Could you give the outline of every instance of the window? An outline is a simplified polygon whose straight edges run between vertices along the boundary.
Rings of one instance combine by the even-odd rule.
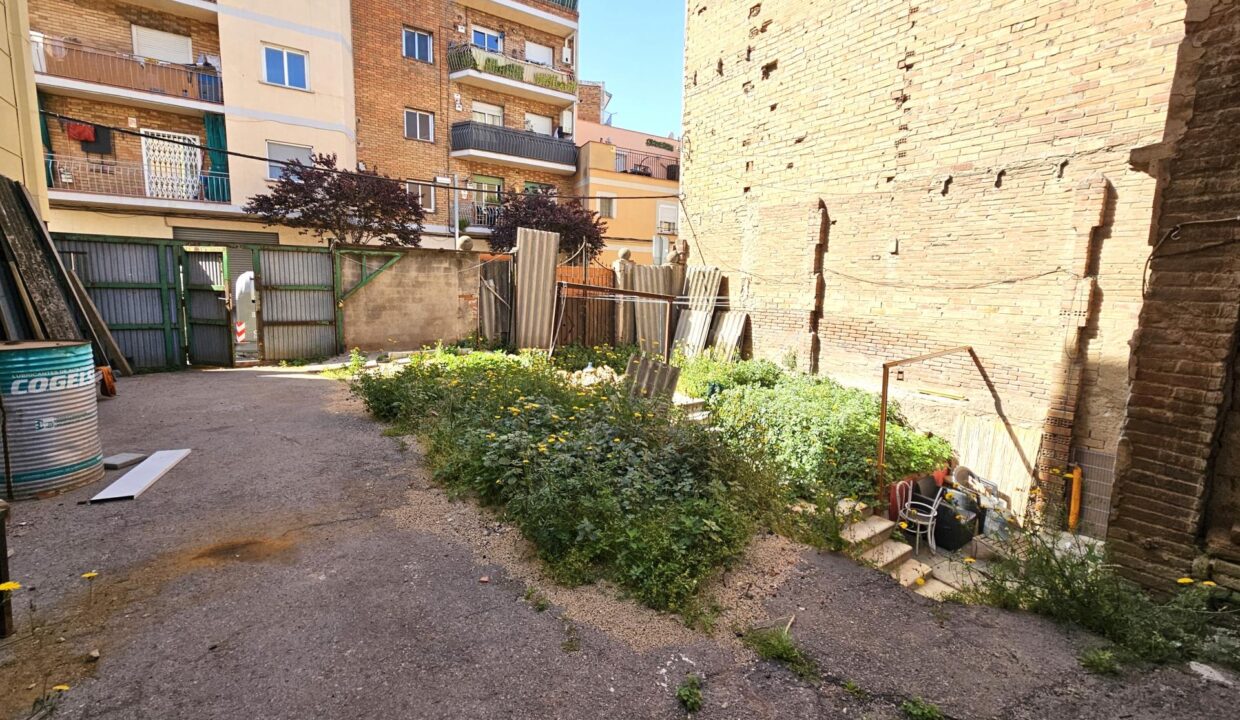
[[[556,189],[555,186],[547,183],[542,183],[527,181],[524,185],[524,192],[528,194],[531,193],[547,193],[554,194]]]
[[[605,196],[599,192],[598,205],[598,210],[600,217],[607,219],[614,219],[616,216],[616,201],[614,195]]]
[[[674,235],[678,233],[678,207],[674,205],[660,204],[658,208],[656,232],[661,235]]]
[[[428,183],[413,181],[407,183],[406,188],[409,193],[415,195],[423,209],[427,213],[434,213],[436,210],[436,189],[432,184]]]
[[[472,44],[485,50],[496,53],[501,53],[503,50],[503,38],[502,34],[485,28],[475,26],[472,31]]]
[[[471,185],[474,189],[474,202],[478,204],[499,205],[502,200],[501,195],[504,182],[502,178],[479,175],[474,175],[471,179]]]
[[[297,89],[308,90],[307,54],[287,49],[265,46],[264,51],[264,80],[268,83]]]
[[[267,178],[271,180],[277,180],[283,176],[285,169],[282,163],[289,162],[296,160],[305,165],[313,165],[313,147],[267,141],[267,156],[269,160]]]
[[[428,63],[433,63],[433,40],[431,34],[406,28],[403,32],[403,53],[405,57]]]
[[[472,104],[472,120],[480,123],[497,126],[503,126],[504,111],[503,107],[482,102],[474,101]]]
[[[170,33],[133,24],[131,28],[134,54],[141,57],[154,59],[177,64],[192,64],[194,60],[191,37]]]
[[[553,134],[553,130],[554,120],[550,117],[529,113],[525,113],[525,130],[549,136]]]
[[[542,65],[549,66],[553,66],[554,51],[551,47],[532,42],[526,41],[526,59],[530,62]]]
[[[405,110],[405,138],[428,142],[434,142],[434,114],[425,112],[413,110]]]

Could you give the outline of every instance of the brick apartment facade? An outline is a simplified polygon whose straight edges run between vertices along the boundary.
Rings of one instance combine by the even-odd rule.
[[[571,0],[527,0],[503,17],[488,11],[498,3],[476,0],[438,0],[426,3],[410,3],[393,0],[356,0],[352,1],[359,161],[389,176],[434,185],[435,203],[425,222],[430,234],[451,235],[460,217],[466,219],[468,233],[485,237],[492,216],[477,208],[494,194],[458,192],[456,197],[443,185],[470,186],[479,178],[498,178],[505,190],[521,190],[531,183],[551,187],[562,194],[572,194],[576,156],[572,141],[558,136],[571,134],[575,119],[576,91],[574,86],[569,99],[542,99],[546,89],[527,81],[543,69],[531,64],[531,43],[552,50],[550,70],[575,81],[577,4]],[[502,124],[494,113],[491,126],[501,128],[502,139],[510,143],[505,151],[482,158],[453,156],[466,148],[454,147],[453,127],[474,120],[476,103],[502,110]],[[470,78],[460,78],[453,69],[453,56],[469,50],[475,28],[499,35],[502,48],[488,56],[526,72],[525,78],[497,88],[484,60]],[[407,110],[433,114],[433,140],[409,137],[403,120]],[[433,52],[429,59],[408,56],[402,41],[406,30],[430,35]],[[548,145],[572,156],[573,169],[548,170],[537,149]],[[526,132],[527,113],[550,120],[550,135]],[[552,31],[530,25],[539,16],[551,15],[563,22],[540,22]]]
[[[968,3],[878,1],[859,6],[787,0],[694,2],[688,4],[685,91],[684,187],[688,216],[696,230],[694,257],[724,268],[731,307],[750,311],[754,354],[783,358],[854,384],[876,388],[883,362],[961,345],[975,347],[1001,400],[1001,409],[964,354],[909,367],[893,378],[895,395],[920,424],[951,438],[963,418],[1003,416],[1042,439],[1030,453],[1046,495],[1056,500],[1063,485],[1060,471],[1080,451],[1115,456],[1128,403],[1130,346],[1142,311],[1142,272],[1151,248],[1151,216],[1160,193],[1157,178],[1129,164],[1132,150],[1162,141],[1186,16],[1183,2],[1010,2],[979,11]],[[1199,3],[1232,12],[1233,1]]]

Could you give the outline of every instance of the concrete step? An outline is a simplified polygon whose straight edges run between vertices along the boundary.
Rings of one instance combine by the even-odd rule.
[[[877,546],[890,537],[891,531],[896,525],[893,521],[871,515],[862,520],[849,524],[841,533],[841,537],[849,546],[855,550],[863,552]]]
[[[889,574],[900,583],[903,587],[910,587],[915,585],[919,579],[925,580],[931,576],[933,570],[930,566],[910,557]]]
[[[842,517],[852,517],[856,520],[860,520],[873,515],[873,510],[866,503],[853,499],[846,498],[837,502],[837,510]]]
[[[710,419],[710,415],[709,411],[703,410],[698,410],[687,413],[686,419],[690,422],[698,424],[707,424]]]
[[[942,582],[955,588],[960,588],[970,584],[970,572],[967,565],[955,560],[945,558],[932,563],[934,577]]]
[[[940,602],[957,589],[941,581],[934,578],[928,578],[924,585],[915,588],[916,593],[923,596]]]
[[[910,558],[913,552],[912,546],[902,542],[888,539],[882,543],[868,550],[860,555],[859,560],[862,562],[885,572],[890,572]]]

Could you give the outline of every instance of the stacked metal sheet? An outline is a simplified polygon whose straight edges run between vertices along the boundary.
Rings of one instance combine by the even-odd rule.
[[[668,308],[666,304],[657,300],[640,299],[634,301],[636,326],[639,346],[643,352],[663,354],[667,351]],[[680,268],[673,266],[650,266],[638,265],[633,268],[633,291],[672,296],[679,295],[680,288],[677,283]]]
[[[687,356],[692,357],[701,354],[706,345],[722,278],[720,269],[713,267],[690,267],[687,272],[685,287],[687,298],[687,308],[681,312],[673,345]]]
[[[552,339],[555,298],[555,276],[559,245],[559,234],[522,228],[518,232],[516,259],[516,293],[517,311],[515,333],[515,345],[519,348],[549,348]]]

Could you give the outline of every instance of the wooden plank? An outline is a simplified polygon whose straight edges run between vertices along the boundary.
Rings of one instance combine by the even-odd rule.
[[[121,453],[110,456],[104,458],[104,468],[112,470],[125,468],[136,464],[146,459],[147,455],[136,453]]]
[[[9,243],[19,272],[48,340],[84,340],[76,319],[72,313],[66,291],[56,276],[53,263],[58,263],[60,257],[53,252],[50,258],[41,241],[41,233],[45,231],[36,214],[28,208],[24,192],[19,184],[6,178],[0,178],[0,225]]]
[[[79,307],[90,325],[98,344],[122,376],[128,377],[134,374],[133,370],[113,336],[105,321],[82,284],[76,273],[70,270],[68,274],[69,282],[77,297]]]
[[[89,503],[95,503],[136,498],[191,453],[189,449],[157,451],[136,467],[90,499]]]

